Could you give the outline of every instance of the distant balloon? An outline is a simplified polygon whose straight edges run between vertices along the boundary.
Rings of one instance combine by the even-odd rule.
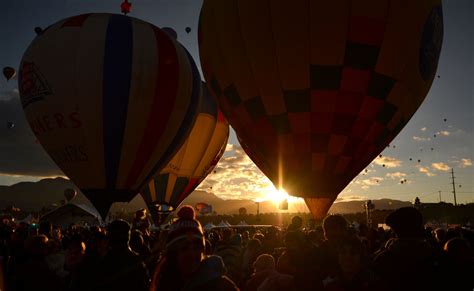
[[[216,171],[215,169],[213,172],[214,174],[218,172]]]
[[[422,160],[418,159],[418,163],[422,162],[420,161]]]
[[[186,33],[190,34],[189,33],[191,32],[191,28],[190,27],[186,27],[185,29]]]
[[[131,8],[132,4],[127,1],[129,0],[125,0],[122,4],[121,2],[121,12],[125,15],[131,12]]]
[[[393,148],[396,148],[395,144],[394,146],[393,144]]]
[[[64,195],[66,199],[67,202],[71,201],[72,199],[76,197],[77,193],[74,189],[69,188],[64,191]]]
[[[7,128],[11,129],[15,127],[15,124],[12,122],[7,122]]]
[[[446,120],[448,119],[444,118],[444,122],[448,121]]]
[[[43,33],[43,29],[40,27],[35,27],[34,30],[37,35],[41,35]]]
[[[368,169],[365,169],[365,172],[368,172]]]
[[[440,75],[438,75],[437,78],[440,78]]]
[[[172,28],[170,27],[164,27],[161,29],[171,37],[175,39],[176,41],[178,37],[178,36],[176,31]]]
[[[412,158],[409,158],[410,161],[412,161]]]
[[[435,139],[437,136],[436,134],[433,135]]]
[[[431,148],[431,151],[435,150],[433,149],[435,148]]]
[[[380,153],[379,158],[382,158],[382,155]]]
[[[15,77],[16,75],[16,70],[13,68],[8,66],[3,68],[3,73],[5,77],[7,80],[8,81]]]
[[[385,164],[384,164],[381,166],[385,167]]]

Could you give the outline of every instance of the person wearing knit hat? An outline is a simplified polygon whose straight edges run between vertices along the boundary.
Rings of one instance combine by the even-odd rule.
[[[224,275],[225,271],[221,258],[216,256],[204,257],[205,241],[202,227],[200,223],[195,217],[194,209],[187,205],[180,208],[177,214],[178,218],[169,228],[165,249],[163,256],[158,263],[154,273],[150,290],[219,290],[223,291],[230,290],[238,290],[234,283]],[[203,274],[213,274],[208,276],[203,276]]]

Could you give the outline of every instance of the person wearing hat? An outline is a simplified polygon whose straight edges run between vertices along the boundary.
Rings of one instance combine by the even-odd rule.
[[[388,290],[435,290],[441,282],[437,280],[442,278],[439,273],[438,267],[439,263],[434,250],[424,237],[423,224],[423,218],[420,212],[416,209],[412,207],[403,207],[388,215],[385,222],[392,229],[396,236],[387,243],[384,250],[378,253],[374,260],[374,269],[382,279],[386,283]]]
[[[107,230],[108,245],[109,249],[102,261],[94,283],[95,287],[87,290],[136,290],[143,291],[148,290],[149,284],[149,277],[148,272],[144,263],[140,258],[138,254],[131,250],[129,244],[131,229],[129,224],[123,220],[115,220],[108,225]]]
[[[226,270],[222,260],[219,256],[204,256],[205,242],[203,231],[200,223],[196,220],[194,211],[191,206],[184,206],[177,212],[178,218],[170,227],[166,240],[166,244],[164,254],[155,270],[150,290],[158,290],[162,291],[173,290],[209,290],[228,291],[239,290],[235,284],[227,277],[225,276]]]

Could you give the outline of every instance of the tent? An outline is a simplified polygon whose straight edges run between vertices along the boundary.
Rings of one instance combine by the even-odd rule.
[[[248,224],[244,221],[239,222],[237,225],[240,226],[248,226]]]
[[[228,225],[223,221],[222,221],[216,226],[219,227],[228,227]]]
[[[211,222],[209,223],[204,226],[204,230],[207,231],[211,230],[212,228],[217,227]]]
[[[39,221],[50,221],[53,225],[57,225],[62,227],[63,229],[68,227],[71,223],[78,224],[98,225],[103,221],[101,221],[99,213],[94,209],[85,205],[72,203],[68,203],[64,205],[55,209],[41,217]]]
[[[225,225],[228,227],[229,227],[233,226],[227,221],[225,221]]]

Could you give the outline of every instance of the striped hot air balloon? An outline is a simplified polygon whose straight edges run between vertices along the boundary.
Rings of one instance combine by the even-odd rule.
[[[243,142],[243,147],[255,163],[278,188],[282,187],[292,195],[305,198],[315,218],[322,218],[338,195],[358,173],[377,156],[404,127],[423,101],[430,88],[436,72],[443,36],[443,20],[440,0],[413,1],[409,0],[359,0],[355,1],[337,0],[274,0],[268,1],[238,0],[203,0],[198,34],[201,64],[205,78],[228,121]]]
[[[65,19],[55,23],[34,39],[24,54],[19,75],[19,85],[22,104],[31,128],[39,141],[59,167],[81,190],[104,217],[113,202],[131,200],[156,172],[165,166],[183,143],[194,123],[201,92],[201,82],[199,72],[188,52],[177,42],[152,24],[127,16],[112,14],[85,14]]]
[[[198,111],[195,123],[187,139],[179,150],[165,168],[158,173],[144,188],[141,192],[142,197],[148,206],[153,217],[155,217],[157,206],[164,205],[172,206],[175,210],[179,205],[204,179],[213,169],[222,155],[226,145],[229,133],[229,125],[218,109],[217,104],[208,92],[204,84],[202,98]]]

